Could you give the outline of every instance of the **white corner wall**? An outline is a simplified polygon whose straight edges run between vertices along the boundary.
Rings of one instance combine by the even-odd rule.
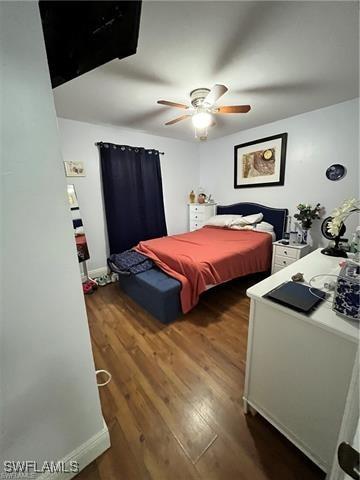
[[[200,144],[200,183],[206,191],[213,194],[215,200],[222,205],[245,201],[255,202],[279,208],[288,208],[291,216],[296,212],[296,205],[301,202],[315,204],[319,202],[326,207],[326,214],[330,215],[333,209],[345,199],[352,197],[359,197],[359,99],[349,101],[264,125]],[[243,143],[284,132],[288,132],[288,142],[284,186],[237,189],[233,188],[234,164],[234,146]],[[341,163],[347,167],[347,176],[339,182],[330,182],[325,175],[326,168],[334,163]],[[320,233],[321,221],[317,221],[310,232],[315,246],[328,243]],[[349,235],[356,224],[356,216],[347,221],[348,228],[347,235]]]
[[[39,463],[60,460],[85,445],[94,452],[94,439],[101,437],[103,449],[108,445],[108,434],[103,422],[97,388],[86,314],[80,279],[66,190],[54,105],[37,2],[0,2],[1,100],[2,139],[1,144],[2,163],[1,168],[1,249],[2,259],[1,284],[0,413],[0,477],[4,460],[33,460]]]
[[[58,120],[63,155],[64,161],[83,161],[86,171],[86,177],[68,177],[66,182],[75,184],[77,196],[87,238],[90,255],[90,259],[87,263],[90,271],[101,269],[107,265],[107,240],[105,216],[103,205],[99,153],[95,143],[101,141],[157,149],[166,153],[160,156],[166,220],[169,234],[176,234],[187,230],[187,204],[189,192],[199,186],[199,163],[198,144],[174,139],[147,134],[140,131],[86,123],[60,118]]]

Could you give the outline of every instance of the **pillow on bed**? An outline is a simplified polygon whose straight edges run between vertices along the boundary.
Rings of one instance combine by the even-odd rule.
[[[229,228],[236,230],[254,230],[270,232],[274,232],[274,226],[266,222],[260,222],[260,223],[249,225],[238,225],[232,224]]]
[[[238,221],[242,216],[241,215],[226,214],[222,215],[216,215],[210,218],[203,224],[209,226],[224,227],[222,228],[230,227],[234,221]]]
[[[229,226],[230,229],[237,230],[254,230],[256,229],[256,225],[239,225],[233,224]]]
[[[231,225],[230,228],[234,230],[249,230],[268,233],[272,236],[272,240],[275,241],[276,240],[276,236],[275,234],[273,225],[270,224],[266,222],[259,222],[261,223],[250,225]]]
[[[273,232],[274,232],[274,228],[272,224],[265,222],[261,222],[254,226],[258,230]]]
[[[261,213],[256,213],[258,214],[254,214],[246,216],[236,216],[240,218],[238,218],[233,220],[231,226],[240,225],[238,226],[253,225],[259,223],[263,218],[263,214]]]
[[[261,223],[256,224],[254,230],[256,231],[269,233],[272,237],[273,242],[277,241],[276,240],[276,236],[273,225],[270,224],[266,222],[259,222]]]

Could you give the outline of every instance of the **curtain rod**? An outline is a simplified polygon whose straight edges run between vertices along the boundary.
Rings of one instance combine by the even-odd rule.
[[[103,143],[107,143],[105,142],[95,142],[95,146],[98,146],[102,144]],[[159,150],[159,154],[161,155],[165,155],[165,152],[160,152]],[[152,149],[146,149],[148,150],[152,150]],[[156,149],[153,149],[153,151],[154,150]]]

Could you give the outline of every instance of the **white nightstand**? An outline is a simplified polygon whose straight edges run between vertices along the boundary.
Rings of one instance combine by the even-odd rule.
[[[303,257],[309,253],[310,253],[311,249],[310,245],[305,244],[305,245],[300,244],[298,245],[285,245],[280,243],[279,241],[273,243],[272,269],[272,274],[276,273],[287,266]]]
[[[216,209],[216,204],[213,203],[209,204],[205,204],[194,203],[188,204],[189,212],[189,230],[192,231],[201,228],[204,224],[206,220],[215,215]]]

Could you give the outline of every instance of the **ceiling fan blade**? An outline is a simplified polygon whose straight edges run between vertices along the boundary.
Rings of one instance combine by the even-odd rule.
[[[228,90],[228,88],[224,85],[219,84],[215,84],[210,91],[204,100],[204,103],[206,103],[210,105],[214,105],[219,98],[225,94]]]
[[[181,116],[176,118],[164,124],[166,125],[170,125],[174,124],[191,117],[191,115],[183,115]]]
[[[249,105],[239,105],[237,106],[225,106],[219,107],[217,113],[223,114],[230,113],[246,113],[250,111],[251,110],[251,106]]]
[[[157,103],[163,105],[165,105],[171,107],[179,108],[183,109],[187,109],[189,108],[187,105],[174,102],[163,100],[158,100]]]

